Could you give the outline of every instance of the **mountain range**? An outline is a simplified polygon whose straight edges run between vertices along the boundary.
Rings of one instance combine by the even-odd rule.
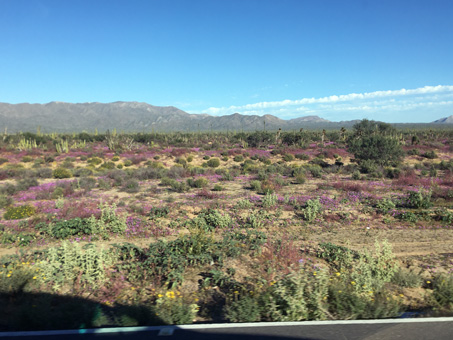
[[[101,132],[116,129],[120,131],[137,132],[160,132],[183,131],[187,132],[227,130],[231,131],[278,130],[298,130],[303,127],[312,129],[350,127],[359,120],[335,122],[328,121],[317,116],[306,116],[288,120],[284,120],[272,115],[263,116],[234,114],[221,116],[213,116],[205,114],[190,114],[173,106],[163,107],[138,102],[90,103],[79,103],[51,102],[46,104],[16,104],[0,103],[0,132],[7,128],[8,132],[28,131],[34,132],[39,126],[42,132],[92,132],[96,129]],[[453,123],[453,116],[440,120],[432,123]]]

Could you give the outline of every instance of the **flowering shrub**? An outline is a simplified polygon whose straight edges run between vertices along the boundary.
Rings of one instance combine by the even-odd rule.
[[[8,208],[8,209],[4,215],[5,220],[14,220],[26,218],[32,216],[36,213],[36,209],[34,206],[26,205],[21,205],[23,206],[12,207]]]

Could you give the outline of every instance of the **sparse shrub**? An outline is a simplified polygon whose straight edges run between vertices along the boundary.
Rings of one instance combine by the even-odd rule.
[[[276,206],[278,202],[278,196],[275,194],[268,192],[267,192],[264,197],[263,196],[262,203],[263,207],[268,209],[269,208]]]
[[[307,201],[302,213],[305,220],[309,222],[313,222],[319,215],[321,212],[322,207],[320,201],[319,203],[319,199],[311,199]]]
[[[217,184],[215,184],[212,190],[215,191],[223,191],[224,189],[221,185]]]
[[[300,184],[304,184],[306,180],[305,173],[301,172],[297,172],[294,179],[295,183]]]
[[[178,179],[186,176],[186,171],[183,167],[179,166],[173,166],[168,170],[167,175],[170,178]]]
[[[348,151],[354,154],[355,158],[361,161],[373,161],[381,165],[388,165],[393,162],[399,162],[403,155],[403,151],[399,141],[391,136],[395,130],[390,124],[383,123],[381,122],[369,121],[365,119],[353,126],[354,132],[348,139]]]
[[[182,158],[177,158],[175,161],[176,164],[179,164],[184,167],[187,166],[187,162],[186,159]]]
[[[78,236],[85,235],[92,235],[98,231],[94,226],[88,219],[75,218],[68,220],[59,220],[52,223],[51,228],[51,232],[52,236],[58,239],[63,239],[67,238],[71,236],[80,235]]]
[[[198,188],[202,188],[207,187],[209,183],[207,179],[203,177],[198,177],[197,179],[193,180],[194,179],[189,179],[187,180],[187,184],[192,187]]]
[[[194,157],[191,155],[190,154],[187,158],[187,162],[189,162],[189,163],[193,161]]]
[[[97,157],[93,157],[89,159],[88,158],[87,163],[92,165],[95,166],[96,166],[102,163],[102,159],[101,159]]]
[[[55,291],[59,291],[65,283],[69,284],[79,280],[81,284],[88,285],[92,287],[97,287],[103,285],[106,279],[106,268],[113,263],[114,259],[111,253],[102,249],[92,246],[84,250],[77,243],[71,244],[63,241],[61,247],[55,248],[49,248],[46,257],[46,261],[42,261],[40,265],[41,272],[43,273],[43,280],[52,284]]]
[[[95,187],[96,185],[96,179],[92,177],[83,177],[79,179],[79,185],[80,189],[85,189],[83,190],[89,191]]]
[[[437,153],[433,150],[429,150],[431,151],[427,151],[421,155],[423,156],[421,157],[424,157],[428,159],[434,159],[438,157]]]
[[[25,178],[20,180],[19,180],[16,187],[18,191],[22,191],[27,190],[31,187],[34,187],[39,185],[38,181],[34,178]]]
[[[239,296],[236,294],[229,300],[227,302],[223,309],[224,317],[231,322],[239,323],[240,322],[255,322],[260,321],[262,311],[257,299],[255,296],[245,295]]]
[[[124,191],[128,193],[135,193],[139,192],[139,183],[137,180],[133,179],[129,179],[124,183],[122,187],[122,191]]]
[[[262,193],[266,195],[266,194],[270,194],[274,192],[275,190],[275,183],[269,179],[262,181],[261,184]]]
[[[438,274],[433,280],[433,292],[432,297],[437,306],[443,309],[453,309],[453,274]]]
[[[412,155],[417,156],[420,154],[419,150],[417,149],[412,149],[407,151],[407,155],[412,156]]]
[[[295,155],[296,159],[305,160],[309,160],[310,157],[306,154],[302,153],[297,154]]]
[[[72,177],[72,173],[70,170],[63,168],[58,168],[53,171],[53,177],[57,179],[71,178]]]
[[[46,156],[45,158],[45,162],[47,163],[51,163],[55,161],[54,157],[50,156]]]
[[[112,159],[113,162],[116,162],[120,160],[120,157],[118,156],[113,156]]]
[[[322,168],[318,165],[311,165],[307,167],[307,169],[311,174],[314,178],[321,178],[322,176]]]
[[[185,324],[189,324],[193,322],[198,310],[198,306],[195,304],[186,302],[183,298],[175,296],[174,291],[169,291],[164,295],[156,300],[156,304],[153,308],[160,318],[164,324],[173,325]]]
[[[205,155],[203,158],[203,160],[209,160],[210,158],[210,156],[209,155]]]
[[[210,159],[209,159],[207,163],[209,167],[214,168],[218,167],[220,165],[220,161],[219,158],[212,158]]]
[[[168,207],[152,207],[148,215],[150,218],[152,220],[164,217],[168,217],[167,216],[169,213],[170,212]]]
[[[366,294],[358,294],[351,282],[337,281],[329,285],[328,298],[328,310],[331,315],[338,319],[373,319],[394,317],[398,317],[401,312],[401,303],[396,299],[387,291],[383,289]]]
[[[395,209],[396,205],[395,204],[392,200],[383,198],[385,199],[383,199],[379,200],[376,205],[377,211],[382,214],[386,214],[387,213],[391,210]]]
[[[77,168],[79,169],[75,169],[73,172],[74,177],[80,177],[89,176],[93,175],[93,170],[86,168]]]
[[[360,172],[357,170],[356,169],[353,173],[351,178],[354,180],[360,180],[361,176],[360,177]]]
[[[22,158],[22,162],[27,163],[32,161],[34,159],[30,156],[25,156],[23,157]]]
[[[98,181],[98,185],[100,189],[105,190],[110,190],[112,187],[109,181],[106,180],[102,178],[99,178]]]
[[[249,202],[251,201],[247,199],[243,199],[238,201],[237,202],[235,206],[236,207],[240,209],[249,209],[253,207],[254,206],[252,202]]]
[[[160,157],[161,156],[157,155],[152,158],[157,161],[158,159],[159,161]]]
[[[395,218],[408,222],[415,223],[419,221],[419,216],[410,211],[400,211],[395,214]]]
[[[385,168],[385,176],[386,178],[395,179],[399,178],[400,174],[401,174],[401,170],[398,168]]]
[[[0,209],[1,209],[5,208],[9,206],[13,203],[13,199],[9,196],[4,195],[0,195]]]
[[[257,192],[261,192],[262,191],[261,182],[257,180],[254,180],[250,182],[250,185],[251,189]]]
[[[241,155],[235,155],[233,159],[235,162],[242,162],[244,159],[245,158]]]
[[[291,154],[284,154],[283,157],[282,157],[285,162],[290,162],[294,160],[294,156]]]
[[[399,268],[395,273],[391,281],[392,283],[396,284],[401,287],[416,288],[420,287],[423,283],[423,279],[420,275],[420,273],[404,268]]]
[[[318,319],[326,319],[327,302],[326,299],[328,295],[328,286],[329,280],[326,272],[322,270],[314,272],[300,270],[292,272],[273,285],[270,291],[270,297],[268,313],[273,321],[296,321]]]
[[[115,163],[111,162],[112,161],[109,161],[105,162],[99,167],[100,169],[111,170],[115,169],[116,167]]]
[[[60,186],[57,186],[53,191],[51,197],[52,199],[56,199],[64,197],[64,188]]]
[[[428,209],[432,206],[431,199],[431,192],[423,193],[425,192],[419,191],[410,191],[405,199],[403,200],[402,205],[404,207],[418,209]]]
[[[28,205],[22,205],[20,206],[12,207],[8,208],[4,215],[4,219],[7,220],[14,220],[26,218],[32,216],[36,213],[36,209],[34,206]]]

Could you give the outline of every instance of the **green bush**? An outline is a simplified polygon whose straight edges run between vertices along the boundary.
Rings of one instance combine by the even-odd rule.
[[[385,199],[383,199],[379,200],[376,205],[376,208],[379,213],[384,214],[388,213],[391,210],[395,209],[396,205],[395,204],[392,200],[383,198]]]
[[[393,277],[392,278],[391,282],[401,287],[416,288],[420,288],[423,283],[423,279],[418,272],[411,270],[403,268],[399,268],[395,273]]]
[[[261,320],[262,309],[256,297],[248,295],[243,296],[239,296],[236,293],[233,298],[228,301],[227,302],[223,309],[224,316],[228,321],[237,323],[244,322],[256,322]]]
[[[0,195],[0,209],[1,209],[5,208],[9,206],[13,203],[13,199],[9,196],[5,195]]]
[[[72,173],[70,170],[63,168],[58,168],[53,171],[53,177],[57,179],[71,178],[72,177]]]
[[[311,199],[307,201],[302,213],[305,220],[309,222],[312,222],[320,215],[322,207],[319,201],[319,199]]]
[[[373,319],[394,317],[398,317],[401,312],[401,305],[399,301],[393,297],[390,293],[383,289],[376,292],[370,291],[366,294],[357,293],[353,286],[350,282],[338,281],[329,285],[328,298],[328,310],[331,316],[337,319]]]
[[[139,182],[137,180],[133,179],[129,179],[124,183],[122,187],[122,191],[124,191],[128,193],[135,193],[139,192],[140,188]]]
[[[404,207],[416,209],[428,209],[432,206],[431,199],[431,192],[414,191],[410,191],[407,196],[405,200],[402,202],[402,206]]]
[[[261,182],[257,180],[252,180],[250,183],[250,185],[251,189],[257,192],[261,192],[262,191]]]
[[[102,159],[101,159],[97,157],[93,157],[89,159],[88,158],[87,163],[94,165],[92,166],[96,166],[102,163]]]
[[[354,180],[360,180],[361,176],[360,175],[360,171],[356,170],[355,170],[352,175],[351,178]]]
[[[169,208],[167,207],[152,207],[148,215],[150,218],[152,220],[160,218],[165,217],[169,214]]]
[[[7,210],[4,215],[4,219],[7,220],[14,220],[26,218],[32,216],[36,213],[36,209],[34,206],[28,205],[23,205],[21,206],[11,207],[7,209]]]
[[[40,268],[43,275],[43,280],[51,284],[54,291],[60,290],[64,284],[73,284],[77,280],[83,285],[95,288],[104,285],[106,278],[106,268],[114,262],[114,256],[109,252],[94,246],[89,247],[83,250],[78,243],[71,244],[65,241],[57,248],[49,248],[46,255],[46,261],[41,261]]]
[[[434,150],[429,150],[431,151],[427,151],[421,155],[423,156],[421,157],[424,157],[430,159],[434,159],[438,157],[438,156]]]
[[[182,158],[177,158],[175,161],[176,164],[180,164],[181,166],[185,167],[187,166],[187,162],[186,159]]]
[[[112,161],[115,162],[120,160],[120,157],[118,156],[114,156],[113,158],[112,156]]]
[[[78,180],[79,187],[84,190],[89,191],[94,188],[95,188],[96,184],[96,179],[92,177],[83,177]]]
[[[262,200],[262,206],[265,208],[270,208],[276,206],[278,202],[278,196],[275,194],[271,193],[267,192],[269,193],[266,193]]]
[[[209,167],[214,168],[218,167],[220,165],[220,161],[219,158],[212,158],[210,159],[209,159],[207,163]]]
[[[212,190],[215,191],[223,191],[224,189],[221,185],[217,184],[215,184]]]
[[[281,322],[290,321],[315,320],[322,320],[327,318],[327,298],[328,294],[329,280],[326,272],[322,270],[313,272],[300,270],[292,272],[279,281],[272,286],[268,304],[268,310],[267,312],[272,320]]]
[[[369,121],[365,119],[353,126],[354,132],[347,141],[348,147],[348,151],[353,154],[356,159],[360,161],[373,161],[380,165],[388,165],[400,162],[404,153],[400,144],[399,140],[391,136],[395,133],[395,129],[389,124],[383,123],[381,122]]]
[[[282,157],[285,162],[290,162],[294,160],[294,156],[291,154],[284,154],[286,155],[282,155],[284,156]]]
[[[90,235],[94,234],[98,231],[94,227],[89,221],[88,219],[75,218],[68,220],[59,220],[51,224],[50,231],[52,236],[58,239],[64,239],[73,236]]]
[[[189,303],[182,298],[175,297],[174,292],[170,291],[165,294],[164,296],[160,297],[156,300],[156,304],[153,308],[158,316],[164,324],[173,325],[188,324],[193,323],[199,307],[195,304]]]
[[[124,161],[123,164],[125,167],[128,167],[132,165],[134,163],[130,160],[128,159]]]
[[[296,159],[304,160],[308,160],[310,158],[307,154],[301,153],[299,154],[297,154],[295,155]]]
[[[450,310],[453,309],[453,274],[441,274],[436,276],[433,280],[433,292],[432,296],[434,300],[438,307],[442,309],[446,309]]]
[[[234,156],[233,160],[236,162],[242,162],[244,159],[245,158],[241,155],[238,155]]]
[[[297,172],[299,173],[295,174],[295,178],[294,179],[295,183],[300,184],[304,184],[306,180],[305,174],[302,172]]]
[[[27,163],[27,162],[31,162],[33,160],[32,157],[28,156],[24,156],[23,158],[22,156],[22,162]]]

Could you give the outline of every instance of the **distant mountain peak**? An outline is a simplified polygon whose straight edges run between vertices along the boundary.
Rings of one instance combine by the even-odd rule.
[[[439,124],[453,124],[453,115],[450,115],[450,116],[442,118],[432,122],[432,123]]]

